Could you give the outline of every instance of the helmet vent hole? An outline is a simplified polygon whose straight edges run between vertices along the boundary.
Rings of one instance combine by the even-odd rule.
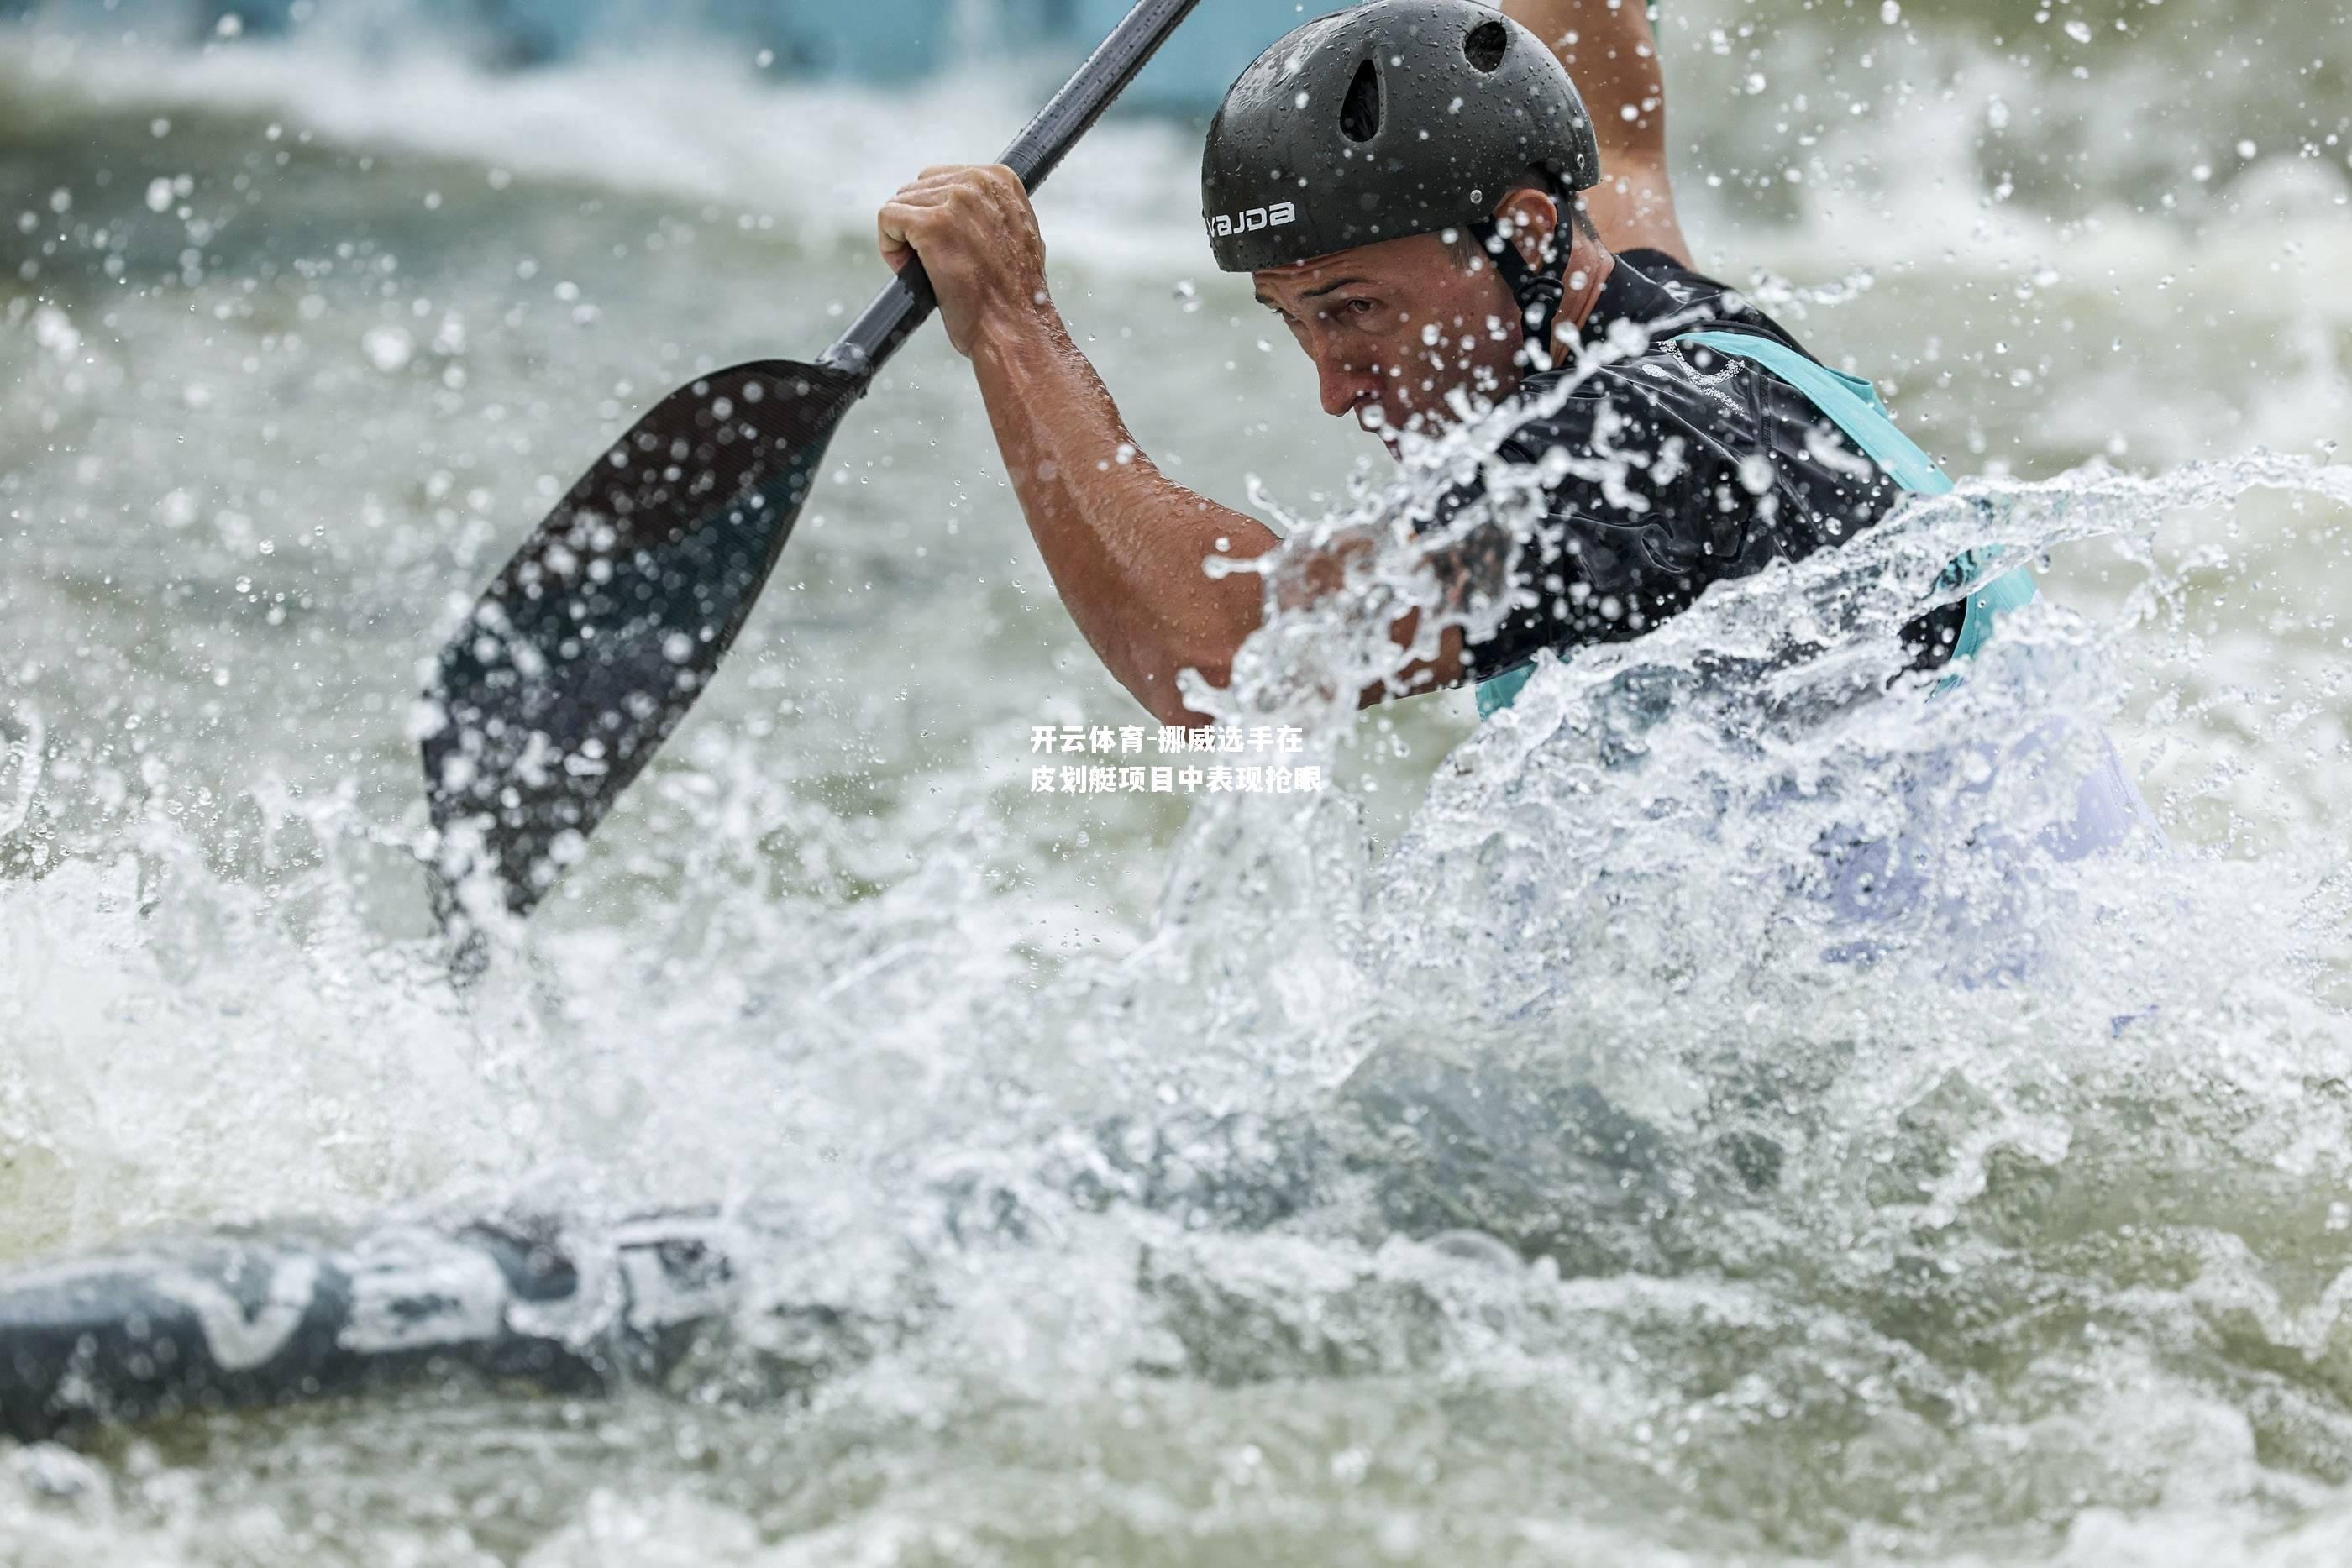
[[[1499,67],[1507,50],[1510,41],[1509,28],[1498,19],[1478,23],[1465,38],[1464,52],[1470,64],[1482,72],[1492,72]]]
[[[1382,108],[1380,80],[1374,63],[1368,58],[1360,64],[1350,83],[1341,107],[1340,128],[1349,140],[1360,143],[1371,141],[1381,129]]]

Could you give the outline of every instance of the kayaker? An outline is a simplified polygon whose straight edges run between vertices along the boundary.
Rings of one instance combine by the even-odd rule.
[[[1219,267],[1252,275],[1257,295],[1315,363],[1326,413],[1351,417],[1390,443],[1516,402],[1519,423],[1498,455],[1541,467],[1544,515],[1504,583],[1512,609],[1497,632],[1471,646],[1453,625],[1432,657],[1364,690],[1364,703],[1476,679],[1482,713],[1510,700],[1539,650],[1638,635],[1691,602],[1709,583],[1850,538],[1885,514],[1905,489],[1948,489],[1951,484],[1894,424],[1868,383],[1825,370],[1781,326],[1691,265],[1666,172],[1663,87],[1650,24],[1639,6],[1603,0],[1373,0],[1295,28],[1241,74],[1210,129],[1203,161],[1203,220]],[[1264,618],[1262,576],[1203,571],[1208,557],[1255,558],[1281,543],[1266,525],[1171,480],[1140,448],[1049,298],[1037,221],[1021,184],[1002,166],[939,166],[900,190],[877,214],[882,253],[894,267],[921,256],[954,346],[970,359],[1019,500],[1063,600],[1108,668],[1165,724],[1197,723],[1177,689],[1183,668],[1224,685],[1236,650]],[[1977,595],[1923,618],[1906,632],[1929,664],[1965,646]],[[1554,398],[1581,344],[1607,345],[1610,362]],[[1392,628],[1411,645],[1419,612]]]

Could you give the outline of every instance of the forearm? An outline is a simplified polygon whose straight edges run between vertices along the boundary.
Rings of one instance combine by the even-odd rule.
[[[1674,208],[1667,163],[1663,71],[1650,23],[1642,0],[1504,0],[1502,10],[1548,43],[1570,72],[1592,118],[1601,157],[1602,181],[1583,198],[1603,241],[1612,251],[1654,246],[1689,263],[1689,247]]]
[[[1213,555],[1248,560],[1274,549],[1280,541],[1261,522],[1210,500],[1166,477],[1133,442],[1106,389],[1048,303],[988,325],[972,346],[973,367],[1009,475],[1057,591],[1085,637],[1117,679],[1163,723],[1198,723],[1177,692],[1177,672],[1193,667],[1213,686],[1226,684],[1236,649],[1262,620],[1264,579],[1254,571],[1211,577],[1202,565]]]

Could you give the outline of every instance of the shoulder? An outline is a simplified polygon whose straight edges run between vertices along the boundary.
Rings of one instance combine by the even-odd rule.
[[[1517,461],[1534,461],[1555,446],[1585,447],[1602,435],[1620,447],[1643,432],[1719,432],[1727,422],[1749,426],[1755,418],[1746,364],[1700,345],[1655,339],[1633,346],[1615,361],[1580,372],[1564,369],[1528,377],[1513,400],[1523,412],[1498,451]]]
[[[1705,298],[1734,295],[1734,289],[1663,250],[1646,247],[1634,247],[1614,253],[1617,262],[1632,267],[1685,304]]]
[[[1633,268],[1673,304],[1672,315],[1657,323],[1661,338],[1682,332],[1727,328],[1772,338],[1812,358],[1792,333],[1763,309],[1748,295],[1659,250],[1638,248],[1618,254],[1617,264]]]

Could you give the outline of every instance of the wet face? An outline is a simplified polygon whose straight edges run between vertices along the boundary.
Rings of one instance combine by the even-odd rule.
[[[1450,246],[1439,235],[1424,235],[1370,245],[1254,274],[1257,299],[1278,315],[1318,369],[1323,410],[1333,416],[1349,415],[1394,447],[1399,430],[1435,431],[1516,388],[1524,371],[1513,361],[1521,343],[1516,304],[1496,268],[1469,245]]]

